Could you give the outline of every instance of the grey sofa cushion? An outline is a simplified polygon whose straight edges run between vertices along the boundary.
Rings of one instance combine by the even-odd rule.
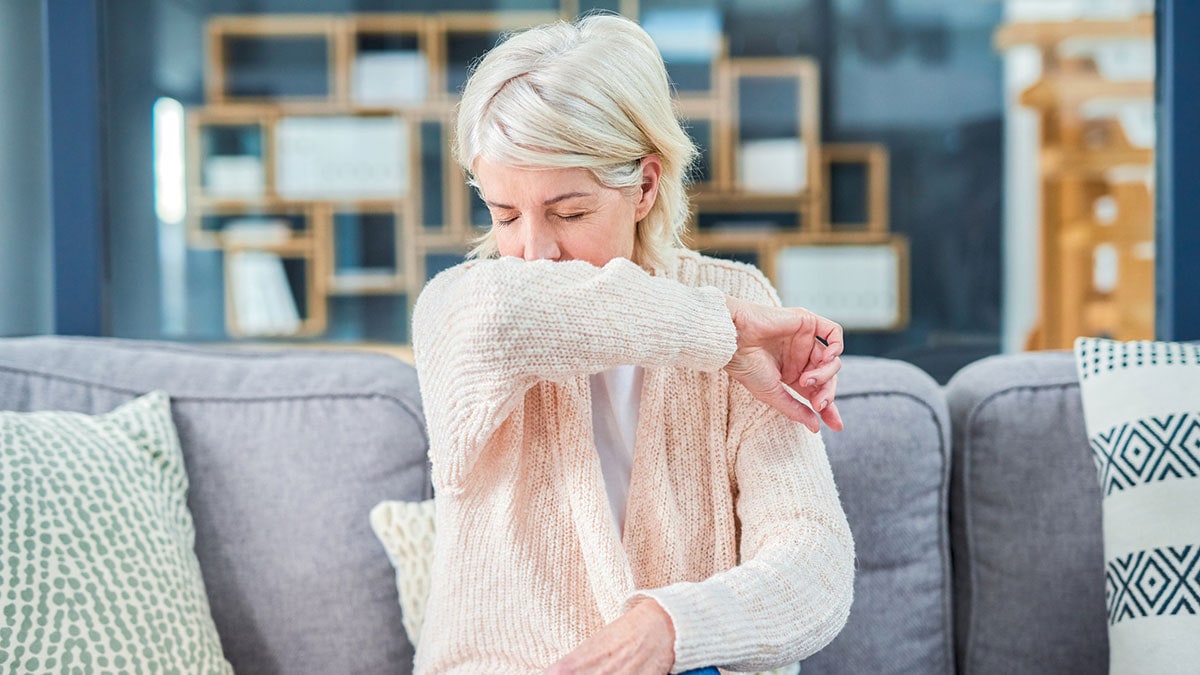
[[[1076,675],[1106,674],[1108,664],[1101,520],[1101,496],[1083,422],[1078,382],[1072,355],[1066,351],[993,357],[968,366],[951,380],[946,392],[954,424],[955,465],[951,507],[956,593],[957,657],[961,673],[983,675],[1031,672]]]
[[[953,673],[949,537],[947,522],[949,479],[949,417],[940,387],[920,369],[895,361],[848,356],[839,377],[838,403],[847,427],[842,433],[824,432],[828,452],[856,545],[858,561],[854,601],[846,628],[829,646],[803,663],[804,674],[936,675]]]
[[[92,413],[106,411],[145,392],[160,388],[170,393],[190,481],[189,504],[196,526],[196,545],[214,617],[226,654],[239,674],[408,673],[411,669],[411,649],[404,637],[391,568],[369,528],[368,510],[382,499],[418,500],[430,496],[424,425],[413,368],[383,355],[300,351],[256,353],[115,340],[51,338],[0,339],[0,410],[64,409]]]

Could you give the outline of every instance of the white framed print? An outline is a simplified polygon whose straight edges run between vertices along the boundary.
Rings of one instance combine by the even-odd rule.
[[[789,246],[780,249],[776,257],[775,273],[779,294],[784,305],[802,307],[840,323],[846,331],[888,331],[902,329],[908,323],[908,252],[904,239],[894,238],[883,243],[820,244]]]

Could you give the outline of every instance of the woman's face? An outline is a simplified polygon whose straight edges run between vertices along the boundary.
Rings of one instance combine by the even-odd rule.
[[[601,185],[588,170],[581,168],[546,169],[527,169],[491,163],[479,158],[473,174],[491,214],[494,234],[500,255],[518,257],[528,260],[548,259],[556,261],[583,260],[600,267],[616,257],[633,258],[636,225],[649,211],[653,204],[662,164],[655,155],[643,159],[643,182],[640,188],[615,189]]]

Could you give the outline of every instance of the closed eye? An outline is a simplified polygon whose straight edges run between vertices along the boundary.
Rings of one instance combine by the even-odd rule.
[[[586,213],[576,213],[574,214],[564,214],[558,217],[564,220],[577,220],[583,217]]]
[[[507,219],[498,219],[494,221],[493,225],[502,227],[510,225],[518,218],[515,217]]]

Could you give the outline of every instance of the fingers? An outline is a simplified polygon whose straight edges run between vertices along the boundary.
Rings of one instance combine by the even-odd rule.
[[[821,385],[817,385],[815,389],[806,390],[806,397],[817,412],[822,413],[828,405],[833,403],[836,395],[837,381],[837,377],[833,376],[828,381]]]
[[[777,382],[773,388],[760,392],[751,392],[761,401],[771,406],[793,421],[803,424],[814,433],[818,433],[820,429],[820,417],[807,405],[793,396],[783,384]]]
[[[844,344],[843,330],[840,324],[819,315],[813,314],[816,320],[816,335],[823,339],[828,345],[822,345],[825,352],[825,359],[831,359],[843,354]]]
[[[803,392],[810,391],[815,388],[822,388],[835,377],[842,367],[842,363],[840,358],[835,358],[829,361],[821,363],[814,368],[804,372],[799,376],[797,384]]]
[[[835,402],[837,383],[836,374],[826,382],[813,388],[806,389],[802,393],[827,426],[835,431],[843,430],[843,424]]]
[[[836,403],[831,403],[820,413],[820,417],[831,430],[839,432],[844,429],[844,424],[837,407]]]

